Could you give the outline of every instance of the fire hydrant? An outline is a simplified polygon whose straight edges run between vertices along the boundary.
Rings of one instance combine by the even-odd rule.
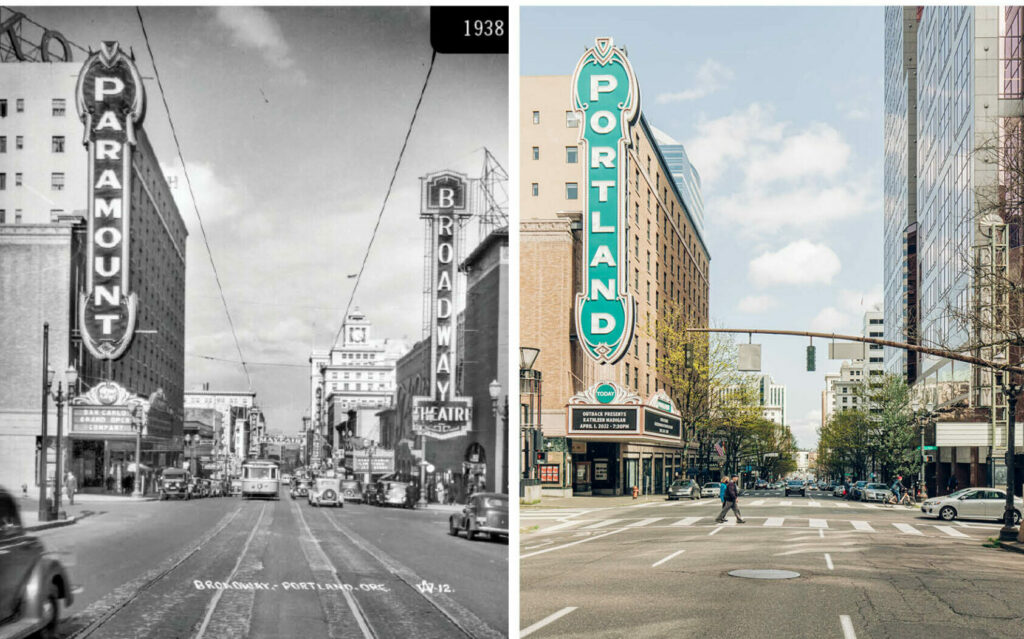
[[[635,484],[632,488],[632,497],[635,501],[637,499],[639,495],[639,490],[638,488]]]

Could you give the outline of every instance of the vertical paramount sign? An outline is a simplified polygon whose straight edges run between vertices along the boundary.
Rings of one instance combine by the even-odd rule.
[[[631,343],[635,327],[635,298],[628,292],[626,217],[628,212],[626,163],[627,151],[631,144],[629,129],[639,117],[639,90],[634,73],[623,51],[613,46],[612,38],[597,38],[595,47],[587,50],[579,62],[572,79],[572,104],[580,123],[581,154],[586,164],[583,195],[584,227],[583,254],[585,261],[582,282],[583,290],[576,295],[575,316],[577,332],[587,354],[601,364],[613,364],[625,355]]]
[[[104,42],[100,50],[90,55],[84,64],[77,83],[77,107],[84,126],[84,143],[88,149],[88,225],[86,287],[79,305],[79,323],[84,344],[94,357],[106,360],[118,359],[130,344],[135,329],[137,296],[129,291],[129,250],[131,199],[131,163],[133,147],[136,143],[135,130],[144,117],[144,88],[134,61],[114,42]]]
[[[467,181],[464,176],[449,171],[423,177],[421,217],[429,221],[429,231],[432,242],[430,265],[431,291],[430,298],[431,320],[431,396],[413,397],[413,431],[437,439],[455,438],[470,430],[472,422],[472,400],[466,397],[455,397],[457,364],[456,295],[455,285],[458,272],[459,220],[469,216]]]

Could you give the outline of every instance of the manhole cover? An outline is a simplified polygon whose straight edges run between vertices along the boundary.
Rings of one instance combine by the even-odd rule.
[[[789,579],[799,577],[800,573],[784,570],[767,570],[742,569],[729,572],[729,576],[757,579]]]

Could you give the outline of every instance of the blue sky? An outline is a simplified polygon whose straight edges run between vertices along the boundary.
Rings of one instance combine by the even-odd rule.
[[[859,334],[864,311],[882,305],[882,258],[883,8],[774,8],[616,7],[526,8],[521,11],[521,74],[526,75],[570,74],[584,49],[600,36],[612,36],[617,46],[626,46],[641,87],[642,109],[649,122],[683,143],[702,178],[706,212],[705,237],[711,253],[711,321],[722,327],[790,329]],[[787,387],[789,423],[803,448],[816,446],[824,373],[838,370],[839,362],[827,360],[827,343],[817,341],[817,372],[805,372],[805,338],[762,336],[762,370]]]

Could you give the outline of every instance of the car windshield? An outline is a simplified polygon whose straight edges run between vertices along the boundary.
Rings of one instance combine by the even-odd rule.
[[[483,506],[487,508],[502,509],[508,510],[508,500],[504,497],[492,496],[483,499]]]
[[[788,481],[789,485],[794,486],[802,486],[804,482],[797,480],[795,481]]]
[[[870,489],[888,489],[888,486],[884,484],[880,483],[870,483],[865,486],[865,488]]]
[[[689,485],[689,481],[676,480],[678,481],[674,481],[671,485],[670,488],[680,487],[684,487]]]
[[[713,482],[705,484],[704,488],[713,488],[717,489],[720,487],[720,483],[716,482]]]
[[[954,498],[962,496],[973,489],[971,488],[965,488],[956,491],[945,496],[948,500],[950,498]]]

